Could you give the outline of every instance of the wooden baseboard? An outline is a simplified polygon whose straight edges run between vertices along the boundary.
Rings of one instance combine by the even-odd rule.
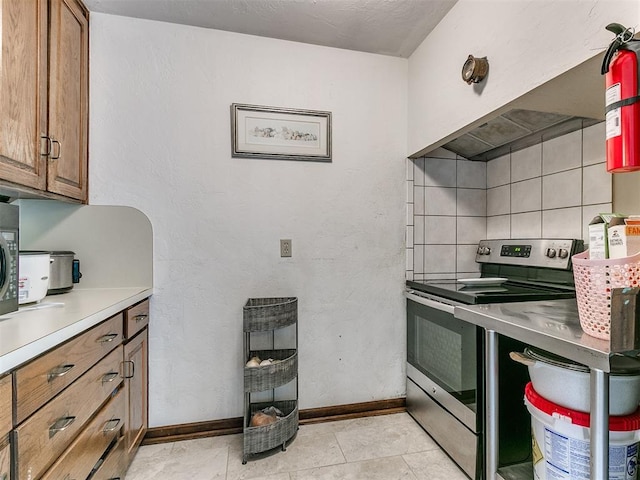
[[[237,417],[228,419],[190,423],[177,425],[149,428],[141,445],[147,445],[208,437],[242,433],[243,429],[243,417]],[[406,403],[405,398],[393,399],[316,408],[301,410],[299,414],[299,424],[302,425],[388,414],[406,412]]]

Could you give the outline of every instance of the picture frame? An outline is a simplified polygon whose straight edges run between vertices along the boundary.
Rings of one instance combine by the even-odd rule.
[[[286,160],[298,160],[324,162],[332,162],[331,139],[331,112],[233,103],[231,109],[232,157],[255,158]]]

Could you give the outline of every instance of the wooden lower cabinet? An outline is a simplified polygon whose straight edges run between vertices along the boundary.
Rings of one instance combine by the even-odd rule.
[[[32,480],[124,480],[125,473],[145,435],[148,423],[148,321],[149,301],[145,300],[130,307],[20,366],[8,374],[0,375],[0,480]]]
[[[122,347],[119,347],[83,375],[69,387],[15,429],[17,476],[18,480],[28,480],[40,477],[49,466],[64,452],[80,433],[86,424],[112,394],[115,386],[108,380],[118,377],[122,358]]]
[[[7,375],[0,378],[0,441],[3,436],[11,430],[12,424],[12,375]]]
[[[126,455],[130,463],[146,432],[148,424],[148,330],[146,327],[124,346],[125,358],[125,390],[127,394],[127,408],[125,438]]]
[[[5,437],[4,441],[0,441],[0,480],[11,480],[10,466],[10,462],[11,458],[10,453],[10,445],[7,439]]]
[[[124,480],[127,469],[129,463],[127,459],[125,444],[125,439],[123,436],[109,452],[105,459],[100,464],[96,470],[95,474],[91,478],[91,480]]]
[[[120,389],[100,411],[64,453],[42,478],[42,480],[77,479],[86,479],[112,442],[119,437],[124,425],[125,405],[125,397],[123,389]]]

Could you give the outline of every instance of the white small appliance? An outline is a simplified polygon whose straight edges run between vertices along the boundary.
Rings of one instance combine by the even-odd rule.
[[[39,302],[47,295],[47,291],[49,287],[50,263],[50,252],[46,251],[26,251],[20,250],[19,255],[18,301],[19,304]]]

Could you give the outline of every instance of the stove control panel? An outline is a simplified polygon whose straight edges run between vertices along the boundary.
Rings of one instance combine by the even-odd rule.
[[[489,263],[553,268],[567,270],[571,268],[571,256],[584,250],[584,246],[582,240],[570,239],[508,239],[504,240],[480,240],[476,253],[476,263]]]

